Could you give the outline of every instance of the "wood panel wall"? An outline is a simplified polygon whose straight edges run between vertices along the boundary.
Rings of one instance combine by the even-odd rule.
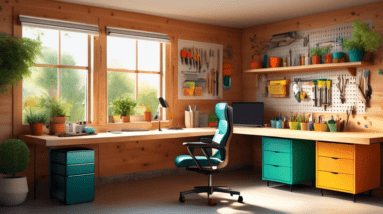
[[[116,127],[106,125],[107,114],[106,107],[106,45],[105,26],[109,26],[162,33],[168,34],[171,39],[170,63],[166,72],[166,99],[169,104],[174,115],[174,120],[160,125],[184,124],[184,106],[191,104],[198,105],[201,112],[213,112],[216,103],[221,102],[231,103],[241,101],[242,88],[241,59],[241,30],[177,20],[142,14],[54,1],[34,0],[8,0],[0,2],[3,9],[0,12],[0,32],[21,37],[21,28],[17,21],[17,14],[21,14],[93,24],[98,24],[100,29],[100,37],[94,44],[100,48],[96,52],[94,70],[95,87],[92,91],[96,94],[93,109],[98,112],[93,122],[99,133]],[[223,61],[233,64],[232,86],[230,90],[224,90],[223,101],[196,101],[178,100],[177,96],[178,72],[178,49],[177,44],[180,39],[221,44],[225,47],[229,44],[233,47],[234,59]],[[199,140],[196,138],[177,139],[103,144],[92,147],[96,152],[96,176],[103,176],[158,169],[174,168],[174,157],[183,154],[187,154],[187,150],[182,146],[182,142]],[[22,111],[18,105],[13,112],[16,103],[21,103],[21,86],[13,88],[14,93],[0,94],[0,142],[23,133],[29,129],[25,125],[23,128],[19,120]],[[23,173],[27,175],[31,191],[34,180],[33,175],[36,169],[36,178],[39,182],[48,180],[48,148],[39,146],[30,146],[31,152],[31,159],[29,168]],[[251,137],[238,135],[232,139],[229,164],[252,164]],[[153,123],[153,129],[158,128],[158,123]]]
[[[383,35],[383,16],[381,12],[383,8],[383,2],[371,4],[346,9],[293,19],[249,28],[244,30],[242,36],[242,66],[243,70],[250,69],[251,56],[251,44],[249,38],[256,34],[259,42],[267,42],[274,34],[318,28],[354,21],[355,19],[360,20],[373,19],[374,31]],[[354,131],[370,132],[373,131],[383,131],[383,79],[383,75],[378,75],[379,69],[383,69],[383,48],[381,47],[378,51],[374,52],[374,65],[366,67],[365,68],[370,70],[370,82],[373,92],[370,102],[365,115],[354,115],[350,116],[350,129]],[[256,101],[256,74],[242,73],[242,83],[243,87],[242,96],[242,101]],[[253,153],[254,161],[253,163],[257,170],[261,170],[261,138],[254,136]],[[269,112],[266,108],[264,123],[270,123],[269,120],[279,112]],[[320,115],[324,115],[326,120],[330,119],[331,114],[313,114],[315,118]],[[334,114],[334,117],[338,116],[345,119],[347,114]],[[290,112],[281,112],[281,114],[290,115]],[[379,189],[380,194],[383,194],[383,188]],[[369,128],[363,127],[367,123]],[[381,154],[383,157],[383,149]]]

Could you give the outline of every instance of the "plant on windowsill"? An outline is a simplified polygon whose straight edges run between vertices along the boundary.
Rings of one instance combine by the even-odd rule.
[[[0,146],[0,174],[7,174],[12,173],[12,176],[5,176],[0,179],[0,204],[6,206],[12,206],[22,204],[25,200],[27,196],[28,190],[27,178],[24,176],[16,176],[16,173],[24,171],[28,165],[30,158],[30,151],[26,144],[22,141],[18,139],[8,139],[3,142]]]
[[[130,115],[131,115],[134,108],[137,104],[135,101],[128,97],[121,97],[111,102],[111,104],[113,108],[113,113],[116,115],[120,115],[122,119],[123,123],[131,122],[130,121]]]
[[[152,116],[152,111],[151,113],[152,109],[151,107],[146,107],[144,114],[145,116],[145,121],[151,122]]]
[[[377,51],[379,47],[383,45],[383,37],[378,33],[373,32],[368,26],[369,24],[362,22],[357,21],[359,20],[354,20],[352,26],[353,28],[352,32],[352,36],[350,40],[344,38],[342,44],[342,49],[348,51],[350,60],[350,62],[362,61],[365,51],[374,52],[372,51]]]
[[[26,110],[25,124],[26,123],[28,123],[30,126],[31,134],[39,136],[39,135],[43,135],[43,125],[49,123],[49,115],[44,111],[34,112],[33,113],[31,108],[28,110],[30,111]]]
[[[67,117],[68,117],[66,113],[68,110],[66,104],[59,98],[55,97],[51,97],[48,95],[44,96],[46,97],[41,98],[39,105],[44,108],[45,108],[46,112],[50,115],[50,123],[51,133],[54,134],[59,134],[65,132],[65,124]]]
[[[34,66],[35,59],[41,54],[41,42],[27,38],[20,39],[2,34],[0,34],[0,71],[1,75],[0,82],[0,93],[4,93],[8,91],[7,85],[12,87],[17,85],[20,80],[31,75],[30,67]]]
[[[311,48],[311,52],[312,60],[312,64],[320,64],[320,60],[322,55],[326,54],[331,51],[331,49],[332,45],[330,43],[330,45],[324,48],[317,47],[313,48]]]
[[[250,36],[251,47],[252,53],[252,62],[250,63],[251,67],[251,69],[257,69],[262,68],[262,63],[261,56],[260,56],[263,51],[267,48],[267,44],[265,43],[257,42],[256,39],[256,34],[253,34],[255,35],[251,38]]]
[[[216,113],[210,113],[208,118],[208,122],[210,127],[216,127],[217,125],[218,119],[216,115],[214,114]]]

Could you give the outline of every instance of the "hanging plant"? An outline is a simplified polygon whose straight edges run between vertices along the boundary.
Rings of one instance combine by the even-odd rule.
[[[27,38],[20,39],[13,37],[8,36],[2,33],[0,36],[0,71],[1,75],[0,82],[0,93],[4,93],[8,91],[7,86],[13,86],[17,85],[20,80],[31,75],[30,69],[34,64],[36,58],[41,55],[41,42]]]

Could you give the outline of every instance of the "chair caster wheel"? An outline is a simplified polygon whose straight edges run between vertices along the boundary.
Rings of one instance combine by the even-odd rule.
[[[211,197],[208,201],[208,205],[210,206],[214,206],[217,205],[217,200],[212,198]]]
[[[233,194],[229,194],[232,196],[233,196]]]
[[[240,196],[239,195],[238,202],[243,202],[243,198],[244,197]]]
[[[185,202],[185,197],[184,196],[180,196],[179,200],[181,203]]]

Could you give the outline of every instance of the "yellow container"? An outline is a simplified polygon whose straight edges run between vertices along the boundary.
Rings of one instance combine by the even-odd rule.
[[[320,132],[327,132],[327,124],[317,123],[315,123],[314,126],[315,131]]]
[[[268,91],[269,93],[275,95],[273,94],[279,95],[284,94],[282,95],[286,94],[286,86],[282,85],[269,85],[268,87]]]
[[[288,79],[284,80],[278,80],[270,81],[270,85],[286,85],[290,83],[290,80]]]

